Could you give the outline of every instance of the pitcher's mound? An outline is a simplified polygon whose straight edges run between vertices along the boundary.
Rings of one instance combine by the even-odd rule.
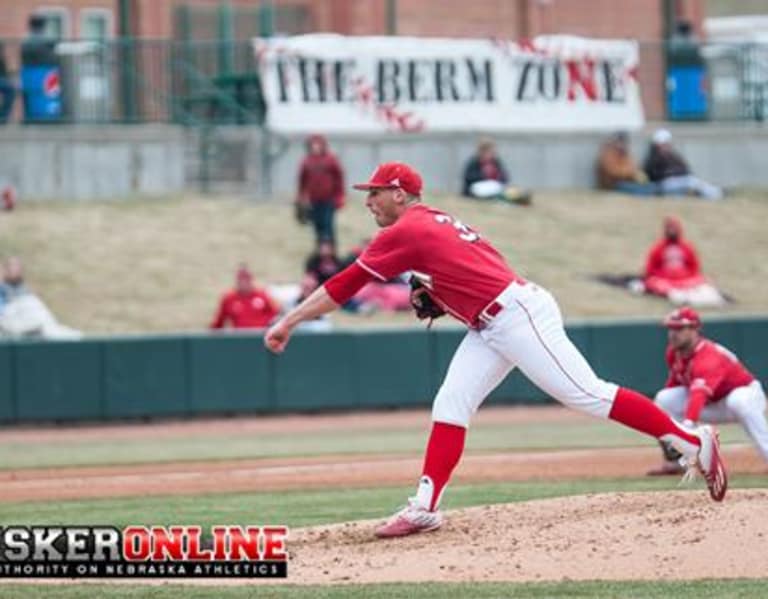
[[[378,521],[360,521],[293,531],[289,548],[291,555],[288,582],[301,584],[441,581],[517,581],[673,579],[764,577],[768,571],[768,490],[732,490],[722,504],[711,503],[705,490],[690,491],[601,494],[478,507],[446,512],[446,522],[441,530],[412,537],[384,541],[375,539],[372,533]]]

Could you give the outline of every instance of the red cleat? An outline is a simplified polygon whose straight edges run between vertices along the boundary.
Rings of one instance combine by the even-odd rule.
[[[374,532],[378,538],[389,538],[406,536],[419,533],[432,531],[438,529],[442,524],[442,514],[438,511],[431,512],[409,500],[409,505],[397,512],[383,525]]]
[[[701,441],[701,446],[697,455],[695,464],[689,464],[689,470],[694,467],[704,476],[711,498],[718,502],[722,501],[726,494],[728,485],[727,470],[720,454],[718,433],[714,427],[706,425],[699,428],[697,432]]]

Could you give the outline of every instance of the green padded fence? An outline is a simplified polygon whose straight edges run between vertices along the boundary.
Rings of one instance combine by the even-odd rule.
[[[342,331],[324,334],[296,333],[286,353],[275,357],[264,349],[260,334],[249,333],[93,339],[67,342],[24,341],[0,343],[0,422],[101,420],[250,412],[255,413],[419,406],[429,406],[448,368],[451,359],[465,332],[459,329],[432,331],[410,329],[378,331]],[[667,379],[664,359],[665,331],[657,322],[582,323],[568,326],[568,333],[601,378],[626,385],[652,395]],[[705,334],[736,352],[758,378],[768,380],[768,317],[707,321]],[[491,394],[487,403],[539,403],[551,401],[515,369]]]
[[[15,379],[12,358],[13,358],[11,346],[6,344],[0,344],[0,421],[11,421],[16,419],[13,400],[15,393]]]

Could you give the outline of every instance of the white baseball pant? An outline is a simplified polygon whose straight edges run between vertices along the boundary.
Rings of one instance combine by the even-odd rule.
[[[701,413],[700,421],[706,423],[720,423],[737,422],[741,424],[755,444],[764,459],[768,462],[768,424],[765,417],[766,403],[766,396],[759,381],[754,381],[749,385],[736,388],[723,399],[713,403],[706,404]],[[683,420],[689,394],[687,387],[679,386],[663,389],[657,393],[655,400],[658,406],[671,416],[679,421]]]
[[[601,418],[607,418],[619,387],[598,378],[583,356],[566,335],[560,310],[553,296],[545,289],[533,283],[521,284],[513,283],[499,295],[496,301],[505,307],[481,330],[469,330],[456,351],[433,404],[432,419],[436,421],[467,427],[472,416],[492,390],[516,367],[540,389],[565,405]]]

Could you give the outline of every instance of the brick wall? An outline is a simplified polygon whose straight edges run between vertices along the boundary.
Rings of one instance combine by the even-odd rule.
[[[397,33],[403,35],[466,37],[525,37],[548,33],[567,33],[596,37],[628,37],[647,41],[658,40],[662,33],[662,0],[634,0],[627,2],[612,0],[451,0],[443,0],[439,3],[422,0],[394,0]],[[388,0],[351,1],[347,0],[274,0],[277,7],[304,7],[310,16],[309,23],[314,31],[329,31],[357,35],[378,35],[387,33],[387,14]],[[118,11],[118,0],[0,0],[0,37],[21,37],[25,34],[27,17],[39,6],[60,7],[69,13],[72,36],[79,36],[79,21],[81,9],[98,7],[111,9],[116,19]],[[131,0],[137,34],[141,37],[163,38],[173,36],[173,9],[179,5],[217,7],[221,0]],[[693,20],[695,30],[700,31],[705,9],[704,0],[678,0],[676,15]],[[257,0],[229,0],[232,6],[258,6]]]
[[[647,117],[653,119],[663,118],[664,71],[663,54],[657,45],[663,34],[662,0],[506,0],[443,0],[439,3],[422,0],[372,0],[360,1],[338,0],[274,0],[278,10],[304,11],[306,16],[300,32],[315,31],[337,32],[352,35],[385,35],[388,31],[388,6],[395,7],[395,32],[400,35],[454,37],[498,37],[514,39],[542,34],[563,33],[593,37],[632,38],[642,41],[640,78]],[[117,30],[118,2],[113,0],[0,0],[0,37],[24,37],[27,18],[38,6],[61,7],[69,16],[70,35],[80,36],[80,19],[84,8],[108,8],[114,16],[113,27]],[[131,0],[133,19],[132,27],[139,37],[170,38],[174,33],[174,7],[182,3],[194,7],[215,8],[221,2],[214,0]],[[695,30],[700,32],[705,10],[704,0],[678,0],[675,15],[691,20]],[[233,7],[253,7],[259,4],[254,0],[229,0]],[[9,63],[14,66],[17,58],[9,56]]]

